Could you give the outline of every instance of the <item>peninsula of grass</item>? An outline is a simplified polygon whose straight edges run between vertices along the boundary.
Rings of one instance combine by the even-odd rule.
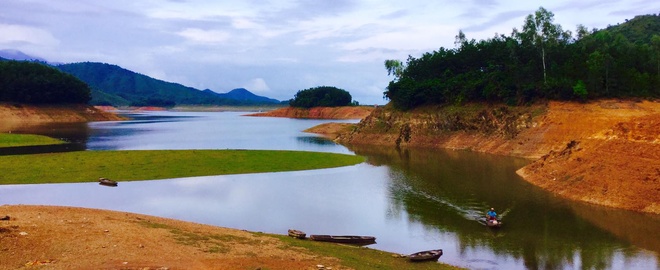
[[[0,148],[9,147],[28,146],[49,145],[62,144],[67,142],[45,136],[38,135],[24,134],[18,134],[0,133]]]
[[[0,156],[0,184],[26,184],[90,182],[98,181],[99,176],[114,180],[123,181],[148,180],[200,176],[307,170],[355,165],[364,161],[364,157],[342,154],[298,151],[256,150],[141,150],[137,151],[89,151],[26,155]]]

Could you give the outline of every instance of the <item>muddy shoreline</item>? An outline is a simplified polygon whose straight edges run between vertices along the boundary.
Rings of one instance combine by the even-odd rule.
[[[494,154],[527,158],[534,161],[516,172],[527,181],[565,198],[616,208],[656,214],[660,214],[660,101],[600,100],[587,103],[567,102],[552,102],[526,107],[506,108],[500,105],[475,105],[466,112],[459,113],[446,109],[442,110],[426,109],[422,111],[402,112],[385,108],[376,109],[358,124],[352,126],[327,124],[309,129],[308,132],[323,134],[344,145],[375,145],[404,148],[411,147],[461,149]]]

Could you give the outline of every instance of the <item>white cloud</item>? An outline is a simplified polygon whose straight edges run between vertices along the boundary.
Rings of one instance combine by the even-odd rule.
[[[262,29],[261,25],[245,17],[237,17],[232,19],[232,25],[234,28],[241,29]]]
[[[37,28],[27,26],[6,24],[0,24],[0,44],[7,44],[24,43],[41,45],[48,46],[54,46],[59,44],[59,42],[52,34],[45,30]]]
[[[252,92],[259,93],[266,93],[270,91],[270,89],[266,82],[263,78],[254,78],[243,87]]]
[[[230,38],[230,34],[224,31],[214,30],[205,30],[194,28],[188,28],[177,33],[177,35],[184,37],[189,41],[193,43],[203,44],[208,45],[220,44],[226,42]]]
[[[469,39],[479,40],[493,37],[497,33],[509,35],[514,27],[519,28],[523,23],[524,17],[542,6],[556,14],[555,20],[567,30],[574,30],[577,24],[599,28],[620,23],[637,15],[656,13],[660,10],[660,2],[656,0],[587,0],[583,1],[557,0],[524,1],[516,0],[427,1],[362,0],[313,1],[293,0],[139,0],[94,1],[90,0],[2,0],[0,20],[0,49],[16,49],[54,61],[64,62],[95,61],[116,64],[134,71],[200,89],[225,90],[244,87],[251,91],[266,93],[270,97],[284,99],[292,97],[296,90],[322,85],[332,85],[349,90],[362,103],[382,102],[382,92],[389,80],[382,64],[385,59],[406,59],[408,55],[415,57],[441,47],[452,48],[455,36],[461,28]]]

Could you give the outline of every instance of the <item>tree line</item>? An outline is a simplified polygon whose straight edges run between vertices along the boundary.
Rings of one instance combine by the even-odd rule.
[[[358,105],[356,101],[352,101],[352,96],[345,90],[330,86],[320,86],[298,91],[294,97],[294,98],[289,101],[289,105],[293,107],[309,108],[316,107],[332,107],[354,105]]]
[[[57,69],[41,63],[36,62],[16,61],[0,61],[0,102],[12,102],[34,104],[85,104],[91,99],[89,86],[75,77],[60,71]]]
[[[539,100],[584,100],[602,98],[650,97],[655,99],[660,96],[660,15],[640,15],[626,23],[601,30],[595,29],[590,31],[582,25],[578,26],[575,34],[562,29],[561,25],[554,23],[554,14],[541,7],[533,14],[527,15],[521,30],[514,28],[510,36],[496,34],[493,38],[478,41],[468,40],[461,30],[455,38],[456,49],[441,48],[436,51],[425,53],[419,58],[409,56],[405,63],[398,60],[385,60],[385,66],[389,74],[394,76],[383,95],[392,102],[395,107],[406,110],[422,105],[472,102],[501,102],[513,105],[525,104]]]

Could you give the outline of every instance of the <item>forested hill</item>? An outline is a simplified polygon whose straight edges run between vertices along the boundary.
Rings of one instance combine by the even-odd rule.
[[[157,106],[170,107],[176,105],[229,105],[233,106],[248,105],[277,104],[279,101],[254,95],[249,97],[244,95],[236,99],[234,95],[216,93],[209,90],[202,91],[176,83],[167,82],[149,77],[111,64],[88,62],[65,64],[57,66],[60,70],[69,73],[87,83],[92,89],[92,99],[90,103],[94,105],[108,105],[121,106],[125,105],[140,106]]]
[[[554,23],[554,14],[542,7],[533,14],[527,16],[519,30],[514,28],[510,36],[501,35],[485,40],[468,39],[462,31],[457,34],[454,49],[441,48],[437,51],[426,53],[417,58],[410,56],[405,63],[398,60],[385,60],[385,66],[389,74],[394,75],[394,80],[390,82],[384,94],[395,107],[405,110],[427,104],[458,104],[466,102],[502,102],[513,105],[530,103],[539,100],[585,100],[603,98],[660,98],[660,15],[641,15],[622,23],[599,30],[580,26],[573,32],[563,29],[561,25]]]
[[[24,103],[29,104],[86,104],[90,99],[90,90],[87,84],[72,75],[63,72],[50,66],[35,62],[17,61],[7,60],[0,57],[0,102]]]
[[[220,94],[208,89],[204,90],[204,92],[208,92],[217,95],[236,100],[243,101],[257,102],[266,103],[266,104],[271,103],[276,104],[281,102],[275,99],[265,97],[256,95],[246,89],[242,88],[232,89],[230,92],[224,94]]]
[[[609,32],[609,35],[616,37],[618,35],[622,35],[631,42],[642,44],[650,44],[653,46],[658,46],[658,44],[653,44],[653,36],[660,35],[660,14],[656,15],[647,15],[637,16],[630,20],[626,20],[626,23],[611,26],[599,32]],[[656,50],[660,48],[655,47]]]

